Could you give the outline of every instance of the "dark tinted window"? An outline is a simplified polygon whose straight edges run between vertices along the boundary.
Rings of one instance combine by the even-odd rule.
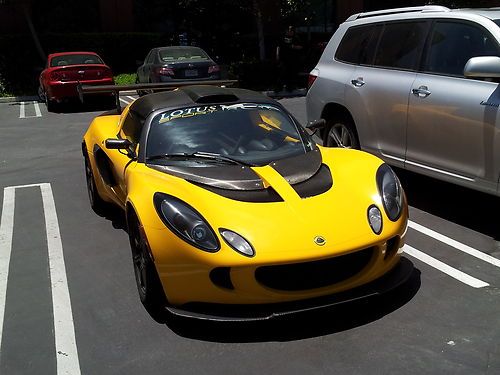
[[[385,25],[378,47],[375,59],[374,65],[384,67],[403,69],[416,69],[426,34],[427,26],[427,22],[406,22],[404,23],[390,23]]]
[[[337,50],[335,58],[338,60],[350,63],[359,64],[368,64],[372,63],[375,49],[381,28],[381,26],[371,25],[363,26],[350,28],[346,33]]]
[[[73,65],[92,64],[104,64],[102,60],[97,55],[91,54],[69,54],[63,55],[53,57],[50,63],[50,67],[63,66]]]
[[[188,59],[189,60],[208,60],[209,58],[207,54],[202,49],[195,47],[168,47],[170,48],[159,49],[159,55],[161,60],[167,62],[175,62]]]
[[[126,116],[121,131],[121,136],[129,140],[133,143],[138,144],[140,136],[143,122],[139,120],[138,116],[133,113],[134,112],[129,112]]]
[[[437,21],[434,28],[424,70],[428,72],[440,73],[457,76],[463,76],[463,70],[466,63],[471,57],[480,56],[500,56],[498,47],[496,42],[490,34],[480,27],[468,23],[464,23],[443,21]]]

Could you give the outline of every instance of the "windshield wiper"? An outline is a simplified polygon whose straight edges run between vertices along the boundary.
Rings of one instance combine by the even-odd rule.
[[[254,164],[244,162],[221,154],[205,152],[199,151],[200,152],[186,153],[178,153],[162,154],[150,156],[145,159],[148,161],[163,159],[202,159],[214,161],[221,161],[243,166],[254,166]]]

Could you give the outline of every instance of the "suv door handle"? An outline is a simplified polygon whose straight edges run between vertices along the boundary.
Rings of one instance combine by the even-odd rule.
[[[356,79],[351,80],[352,85],[354,85],[356,87],[360,87],[364,85],[366,83],[364,82],[362,77],[359,77]]]
[[[425,98],[431,94],[431,92],[429,91],[427,86],[421,86],[417,89],[412,89],[412,93],[420,98]]]

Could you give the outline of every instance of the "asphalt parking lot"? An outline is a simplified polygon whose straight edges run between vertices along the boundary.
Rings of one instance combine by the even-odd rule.
[[[357,302],[333,309],[260,323],[226,324],[180,320],[166,325],[155,322],[142,307],[136,289],[127,235],[119,212],[106,218],[95,215],[88,203],[81,150],[81,138],[91,119],[106,109],[96,103],[86,107],[71,105],[60,113],[48,113],[44,105],[31,101],[0,103],[0,197],[1,201],[0,244],[0,374],[7,374],[255,374],[333,374],[499,374],[500,369],[500,227],[496,215],[500,210],[500,199],[398,170],[410,204],[410,222],[404,256],[415,265],[415,271],[408,284],[383,298]],[[304,97],[281,100],[300,121],[305,122]],[[123,104],[133,101],[134,95],[120,97]]]

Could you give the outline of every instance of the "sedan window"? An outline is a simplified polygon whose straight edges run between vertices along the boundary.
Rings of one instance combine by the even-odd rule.
[[[51,59],[50,66],[52,67],[72,65],[93,64],[105,64],[97,55],[89,54],[69,54],[67,55],[56,56]]]
[[[205,60],[209,59],[208,55],[200,48],[193,47],[191,48],[168,48],[159,50],[160,60],[167,62],[174,62],[184,60]]]

